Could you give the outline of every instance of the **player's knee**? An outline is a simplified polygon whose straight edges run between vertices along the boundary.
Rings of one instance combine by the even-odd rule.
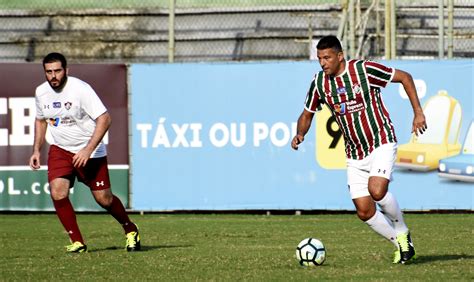
[[[69,191],[66,189],[50,188],[50,195],[52,199],[56,201],[64,199],[68,197]]]
[[[379,189],[372,189],[372,191],[370,191],[371,197],[372,197],[374,201],[378,201],[382,200],[385,196],[387,192],[387,189],[383,189],[381,188]]]
[[[55,193],[51,192],[51,199],[55,201],[58,201],[64,199],[68,197],[68,195],[63,193]]]
[[[370,209],[365,209],[363,210],[357,210],[357,215],[359,218],[361,220],[365,222],[366,221],[373,217],[375,213],[376,212]]]
[[[368,189],[371,196],[373,200],[378,201],[379,201],[384,198],[388,190],[388,181],[387,181],[381,180],[383,181],[369,181],[369,185]]]
[[[102,208],[107,209],[111,207],[113,198],[111,197],[105,196],[107,195],[103,195],[99,197],[96,197],[95,199],[96,201]]]

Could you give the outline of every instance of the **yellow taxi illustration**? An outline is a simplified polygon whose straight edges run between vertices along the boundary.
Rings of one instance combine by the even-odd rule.
[[[459,154],[461,149],[461,145],[458,141],[460,130],[462,115],[461,104],[444,90],[440,90],[437,94],[429,99],[425,104],[423,108],[427,124],[427,130],[417,137],[414,133],[408,143],[399,146],[395,165],[399,168],[420,171],[428,171],[437,169],[439,160],[448,157]]]

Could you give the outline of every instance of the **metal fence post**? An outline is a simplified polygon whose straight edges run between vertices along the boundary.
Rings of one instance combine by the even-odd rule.
[[[381,30],[381,24],[379,8],[380,8],[380,0],[376,0],[375,14],[376,14],[375,26],[376,30],[376,39],[375,50],[376,54],[380,54],[381,44],[381,37],[382,39]]]
[[[175,4],[176,0],[169,0],[169,28],[168,32],[169,36],[168,55],[168,61],[169,63],[173,63],[174,61],[175,47],[175,34],[174,36],[175,30]]]
[[[351,59],[354,59],[355,55],[355,8],[354,1],[356,0],[349,0],[349,54]]]
[[[444,57],[444,0],[439,0],[438,15],[438,34],[439,38],[438,43],[438,53],[439,59],[443,59]]]
[[[392,53],[390,49],[391,47],[391,10],[391,0],[385,0],[385,46],[384,50],[385,54],[385,59],[391,59],[391,53]]]
[[[391,0],[390,5],[390,15],[391,13],[390,20],[391,20],[390,25],[390,41],[391,49],[390,47],[391,54],[390,58],[395,60],[397,51],[396,28],[396,0]]]
[[[342,40],[343,36],[347,36],[347,34],[344,34],[345,26],[347,25],[348,11],[348,0],[341,0],[341,4],[342,14],[340,22],[337,33],[337,36],[342,43]]]
[[[454,4],[454,0],[448,0],[448,44],[447,49],[448,47],[448,53],[447,57],[450,59],[454,58],[453,57],[453,24]]]

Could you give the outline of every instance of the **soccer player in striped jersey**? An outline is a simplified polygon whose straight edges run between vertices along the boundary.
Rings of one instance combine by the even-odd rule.
[[[322,105],[326,104],[337,122],[344,137],[347,162],[347,173],[349,190],[359,218],[376,232],[393,243],[396,248],[393,263],[406,263],[416,258],[415,250],[401,211],[395,197],[388,190],[396,157],[397,141],[393,125],[386,107],[383,102],[380,89],[391,82],[402,83],[411,103],[414,115],[411,131],[417,135],[423,133],[427,127],[424,115],[417,94],[413,79],[409,73],[367,60],[345,60],[340,41],[334,36],[325,36],[317,43],[317,54],[322,70],[315,75],[306,97],[304,109],[298,120],[297,127],[297,133],[292,140],[291,147],[296,150],[311,126],[314,113],[322,109]],[[383,213],[376,208],[378,204]]]

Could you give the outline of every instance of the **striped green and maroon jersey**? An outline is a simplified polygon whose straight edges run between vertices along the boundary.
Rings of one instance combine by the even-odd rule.
[[[323,103],[327,105],[339,126],[343,134],[345,142],[345,150],[347,158],[360,160],[366,157],[376,148],[383,144],[396,142],[396,138],[393,125],[388,112],[382,100],[380,88],[386,86],[392,79],[396,70],[372,61],[360,60],[348,60],[346,64],[346,70],[339,76],[328,76],[322,71],[316,74],[312,82],[305,101],[305,110],[312,112],[321,111]]]

